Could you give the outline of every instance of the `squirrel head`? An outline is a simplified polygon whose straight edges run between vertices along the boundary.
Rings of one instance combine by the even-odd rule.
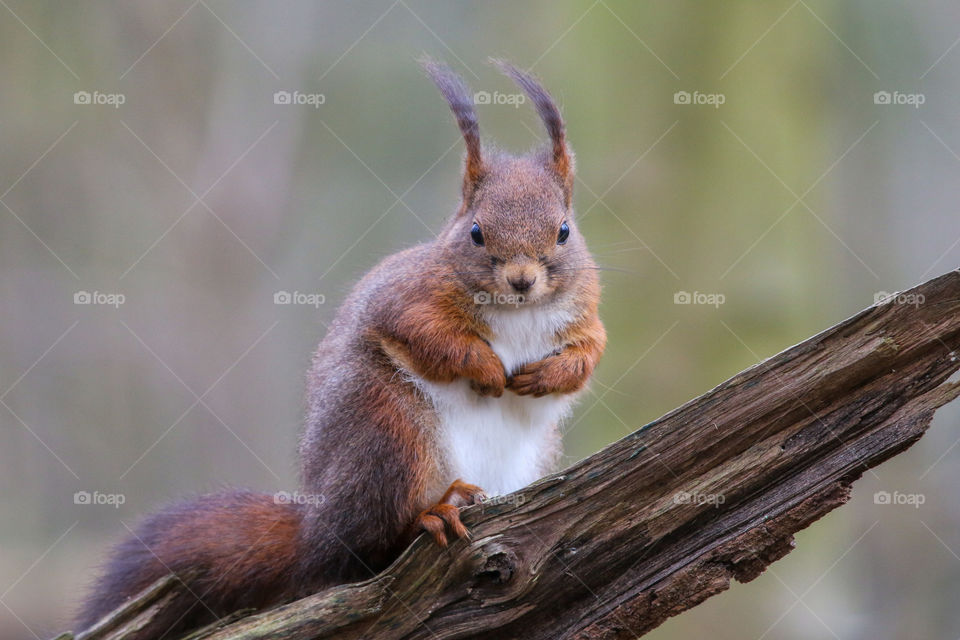
[[[450,262],[457,277],[473,294],[486,293],[485,298],[534,303],[549,299],[569,289],[585,273],[592,275],[592,261],[575,223],[572,202],[574,171],[573,154],[566,142],[564,124],[558,109],[546,90],[529,74],[504,61],[493,60],[499,69],[516,82],[533,103],[551,138],[546,146],[519,157],[481,146],[473,96],[461,78],[446,65],[427,59],[421,63],[450,105],[466,144],[461,206],[437,239],[446,260]]]

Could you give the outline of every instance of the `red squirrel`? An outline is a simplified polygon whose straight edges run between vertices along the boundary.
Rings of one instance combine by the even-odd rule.
[[[599,287],[596,268],[575,223],[572,202],[574,163],[559,110],[543,87],[530,75],[505,62],[495,62],[531,99],[550,136],[546,147],[518,157],[481,146],[472,94],[459,76],[443,64],[427,60],[423,65],[451,108],[467,147],[460,206],[436,238],[386,258],[359,281],[338,311],[326,337],[319,344],[308,375],[308,414],[300,445],[301,499],[286,501],[252,491],[228,490],[169,507],[142,522],[131,537],[116,546],[78,621],[84,629],[149,584],[173,571],[188,587],[138,636],[138,640],[169,638],[243,608],[263,608],[301,597],[333,585],[364,579],[387,567],[419,533],[425,531],[442,547],[469,534],[459,517],[459,507],[520,489],[552,470],[561,452],[559,425],[592,373],[605,347],[606,335],[598,315]]]

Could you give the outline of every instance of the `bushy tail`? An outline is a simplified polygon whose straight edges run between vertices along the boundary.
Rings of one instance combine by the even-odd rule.
[[[239,609],[268,607],[296,596],[292,578],[298,557],[297,543],[302,517],[301,509],[297,504],[277,503],[272,495],[242,490],[229,490],[177,504],[149,517],[138,526],[134,533],[114,548],[77,621],[76,631],[88,628],[129,598],[165,575],[172,573],[183,576],[186,587],[155,621],[138,633],[136,640],[174,639],[184,632],[214,621]]]

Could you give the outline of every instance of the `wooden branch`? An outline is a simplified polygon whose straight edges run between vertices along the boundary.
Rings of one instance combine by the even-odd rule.
[[[207,640],[350,638],[404,639],[425,638],[634,638],[729,587],[730,578],[748,582],[793,548],[793,534],[847,501],[851,484],[866,470],[906,449],[924,433],[936,409],[960,394],[960,383],[947,381],[960,367],[960,272],[951,272],[877,305],[754,367],[579,463],[496,502],[466,509],[462,517],[473,533],[473,542],[459,541],[443,552],[421,536],[387,571],[365,582],[341,586],[199,635]]]
[[[75,640],[121,640],[142,628],[166,605],[175,597],[182,586],[181,578],[170,574],[146,588],[136,597],[126,602],[88,629],[78,634]],[[68,639],[73,636],[58,636],[55,640]],[[184,581],[188,577],[183,575]]]

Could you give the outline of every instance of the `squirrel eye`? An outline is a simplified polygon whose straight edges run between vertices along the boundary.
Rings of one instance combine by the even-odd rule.
[[[565,222],[563,222],[560,227],[557,240],[557,244],[562,245],[566,242],[569,236],[570,230],[568,224]]]
[[[478,224],[474,222],[471,229],[470,233],[473,243],[478,246],[484,246],[484,240],[483,235]]]

